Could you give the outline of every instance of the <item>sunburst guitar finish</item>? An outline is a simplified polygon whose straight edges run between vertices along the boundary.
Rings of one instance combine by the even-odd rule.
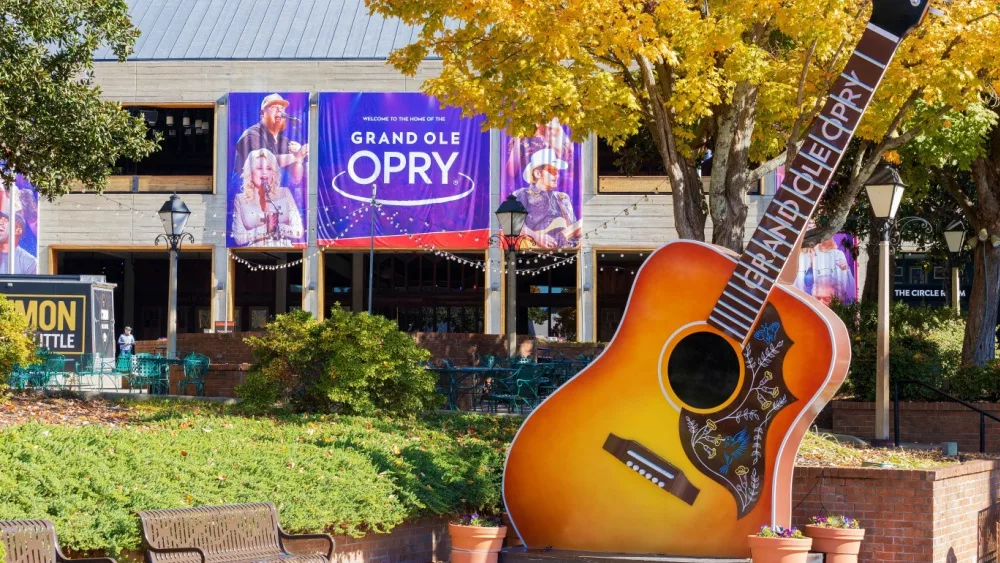
[[[691,240],[671,242],[651,255],[639,271],[619,331],[602,355],[543,402],[525,421],[509,450],[504,477],[504,502],[512,524],[528,548],[722,557],[749,556],[747,537],[764,525],[790,525],[793,461],[805,431],[842,383],[849,365],[850,349],[846,327],[828,308],[804,293],[781,282],[782,274],[903,36],[923,18],[928,0],[876,0],[870,23],[797,154],[742,256]]]

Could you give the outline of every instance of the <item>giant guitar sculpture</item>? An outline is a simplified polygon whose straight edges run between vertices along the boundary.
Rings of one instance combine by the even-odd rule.
[[[529,548],[726,557],[748,556],[747,537],[765,524],[790,525],[793,459],[808,425],[838,389],[849,367],[850,349],[846,327],[829,309],[796,288],[779,282],[783,267],[799,240],[903,36],[923,19],[929,0],[874,0],[873,14],[842,75],[836,80],[825,104],[742,256],[694,241],[672,241],[647,258],[637,277],[621,324],[608,349],[587,368],[556,391],[528,417],[512,443],[505,467],[503,490],[506,509],[516,531]]]

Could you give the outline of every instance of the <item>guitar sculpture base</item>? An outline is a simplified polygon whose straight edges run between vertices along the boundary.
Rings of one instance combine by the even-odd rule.
[[[743,558],[700,558],[634,554],[593,552],[541,549],[509,548],[503,550],[499,556],[499,563],[608,563],[627,562],[650,563],[746,563],[749,559]],[[823,555],[818,553],[808,554],[807,563],[823,563]]]

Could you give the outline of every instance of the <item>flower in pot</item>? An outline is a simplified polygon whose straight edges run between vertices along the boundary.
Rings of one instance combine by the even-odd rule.
[[[455,563],[497,563],[498,557],[507,529],[502,523],[499,516],[490,516],[473,513],[461,517],[449,523],[449,533],[451,541],[452,551],[450,562]]]
[[[779,526],[770,527],[765,525],[757,534],[748,537],[753,563],[806,563],[813,539],[803,536],[802,532],[793,527],[787,528]]]
[[[806,534],[813,539],[813,546],[815,551],[825,553],[827,563],[856,563],[865,531],[857,520],[847,516],[837,515],[830,516],[816,516],[812,518],[810,524],[805,527]]]

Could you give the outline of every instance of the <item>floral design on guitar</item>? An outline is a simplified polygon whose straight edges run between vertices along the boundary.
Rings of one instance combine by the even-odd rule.
[[[792,342],[785,333],[776,309],[768,303],[743,352],[745,371],[743,383],[735,400],[723,410],[709,414],[699,414],[683,409],[681,427],[682,441],[687,456],[703,473],[728,489],[736,501],[739,519],[751,511],[760,498],[762,485],[766,471],[764,453],[768,428],[776,413],[798,399],[787,389],[782,370],[783,359]]]

